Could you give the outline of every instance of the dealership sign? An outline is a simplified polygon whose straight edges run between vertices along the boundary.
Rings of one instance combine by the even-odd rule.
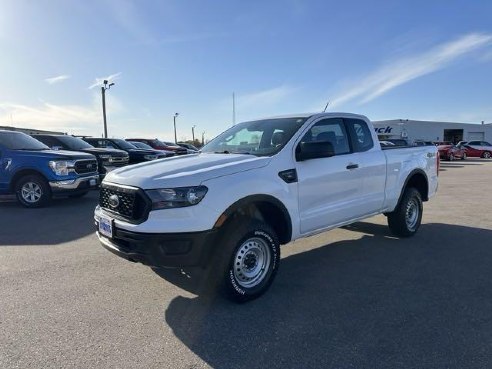
[[[377,134],[388,134],[392,132],[393,127],[387,126],[388,127],[383,127],[377,128],[376,126],[375,130]]]

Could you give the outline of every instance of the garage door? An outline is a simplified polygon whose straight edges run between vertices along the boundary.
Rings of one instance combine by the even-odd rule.
[[[477,140],[483,141],[484,139],[484,132],[469,132],[467,136],[468,136],[468,141]]]

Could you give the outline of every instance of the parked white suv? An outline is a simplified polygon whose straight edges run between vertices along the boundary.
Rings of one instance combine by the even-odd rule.
[[[95,212],[97,234],[103,246],[116,255],[151,266],[180,267],[200,266],[209,267],[216,273],[219,286],[234,300],[245,301],[255,298],[267,290],[274,278],[280,262],[280,245],[381,213],[387,214],[390,230],[396,235],[406,237],[414,235],[420,226],[422,214],[422,203],[434,195],[437,189],[438,161],[437,149],[433,146],[382,149],[370,121],[364,116],[341,113],[320,113],[265,119],[237,124],[214,139],[197,154],[170,158],[118,169],[108,174],[101,185],[100,203]]]

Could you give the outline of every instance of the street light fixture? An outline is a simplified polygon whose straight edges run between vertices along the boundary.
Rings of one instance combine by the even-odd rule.
[[[174,130],[175,142],[177,145],[177,139],[176,124],[176,119],[179,114],[180,113],[175,113],[173,117],[174,123]]]
[[[103,81],[103,86],[101,87],[102,99],[103,118],[104,128],[104,138],[107,138],[107,126],[106,111],[105,92],[105,91],[110,89],[115,83],[113,82],[109,83],[107,79]]]

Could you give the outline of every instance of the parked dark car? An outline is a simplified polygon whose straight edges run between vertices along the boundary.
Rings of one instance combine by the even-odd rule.
[[[191,144],[184,142],[177,142],[178,145],[183,147],[194,152],[198,152],[199,150],[198,148]]]
[[[149,150],[139,149],[130,143],[122,139],[108,138],[102,138],[84,137],[83,140],[96,147],[101,148],[108,148],[117,149],[125,151],[129,154],[129,163],[132,164],[154,160],[163,158],[167,157],[163,154],[158,154],[153,150]]]
[[[130,138],[126,140],[128,141],[132,141],[141,142],[145,143],[150,146],[154,149],[159,150],[164,150],[171,151],[175,152],[176,155],[183,155],[188,154],[188,150],[180,146],[173,143],[168,142],[164,142],[157,139],[150,139],[134,138]]]
[[[60,150],[84,152],[94,155],[97,158],[100,178],[102,180],[107,173],[114,169],[127,165],[129,162],[129,157],[128,153],[122,150],[106,148],[97,148],[77,137],[66,135],[57,135],[37,134],[31,136],[54,150]]]
[[[99,181],[97,160],[93,155],[81,152],[61,151],[52,150],[46,145],[26,134],[19,132],[0,130],[0,194],[15,194],[22,205],[29,208],[35,208],[47,205],[53,196],[82,197],[92,189],[96,189]]]
[[[136,141],[125,140],[130,143],[136,147],[140,149],[151,150],[155,151],[156,153],[160,153],[166,155],[166,157],[170,157],[175,156],[175,153],[173,151],[163,150],[158,150],[154,149],[150,146],[145,143]]]

